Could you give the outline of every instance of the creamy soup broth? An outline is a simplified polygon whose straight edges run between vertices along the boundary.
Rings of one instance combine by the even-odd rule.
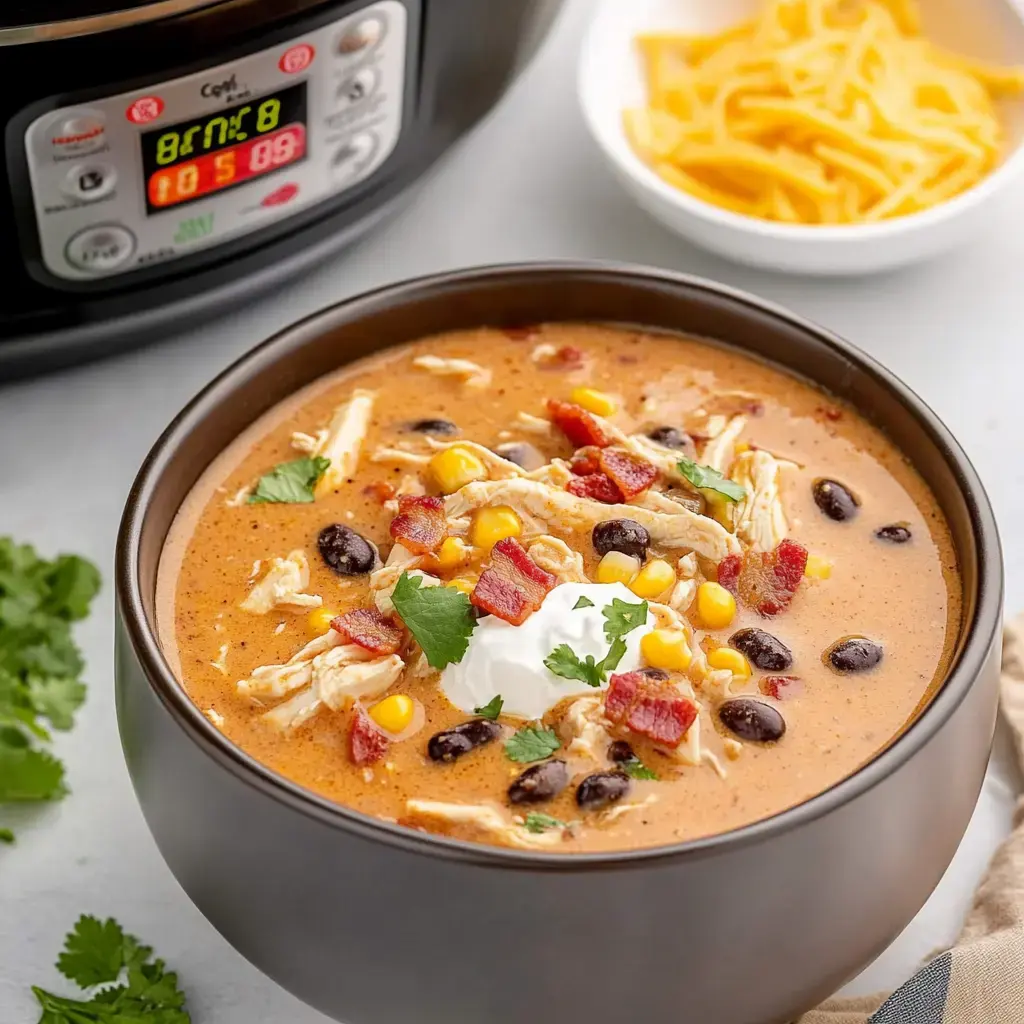
[[[474,330],[433,337],[354,363],[308,387],[260,419],[209,468],[182,507],[168,537],[158,581],[158,619],[164,652],[192,700],[229,740],[277,772],[319,795],[369,815],[460,838],[547,851],[599,851],[665,844],[730,830],[789,808],[849,776],[898,735],[943,677],[959,626],[960,590],[949,530],[923,481],[888,440],[844,404],[775,369],[707,342],[586,325],[546,325],[527,331]],[[532,458],[504,449],[531,467],[540,497],[499,500],[521,524],[514,541],[549,578],[540,608],[515,627],[480,614],[462,662],[432,670],[394,612],[384,617],[399,652],[380,656],[330,628],[331,615],[388,605],[389,562],[397,493],[445,496],[432,458],[459,439],[492,449],[523,442]],[[598,555],[590,528],[543,505],[551,491],[593,509],[584,479],[620,480],[605,472],[615,451],[656,468],[658,477],[641,493],[617,502],[712,529],[718,558],[653,539],[643,556],[669,565],[673,578],[648,604],[642,626],[620,637],[630,650],[595,686],[555,674],[542,664],[578,616],[587,617],[590,638],[566,644],[581,662],[612,647],[600,632],[606,592],[634,607],[629,554]],[[364,396],[369,415],[342,477],[321,479],[314,501],[248,503],[273,468],[324,450],[354,394]],[[407,566],[470,593],[497,556],[474,531],[479,513],[447,497],[444,529],[462,540],[459,565],[419,556]],[[754,605],[765,596],[748,572],[735,581],[737,562],[771,556],[784,539],[809,554],[777,598],[785,606],[766,618]],[[379,550],[376,572],[343,576],[324,563],[317,538],[330,523],[355,531]],[[354,702],[335,671],[333,707],[312,700],[311,663],[300,651],[313,641],[312,657],[340,649],[362,651]],[[500,694],[506,707],[481,743],[449,761],[430,757],[459,747],[430,738],[477,718],[471,704]],[[577,457],[547,403],[574,399],[595,411],[582,429],[604,426],[606,448],[591,446]],[[780,670],[757,638],[733,642],[748,653],[721,654],[741,629],[764,630],[792,654]],[[689,466],[720,465],[719,487],[747,496],[738,500],[679,475],[680,458]],[[377,728],[373,708],[394,693],[411,699],[396,705],[398,734]],[[551,797],[513,804],[508,792],[523,772],[552,760],[565,764],[519,784],[518,797]],[[503,667],[489,654],[512,636],[523,666]],[[561,586],[594,598],[589,607],[555,606]],[[731,557],[723,589],[706,588],[710,619],[701,613],[701,592]],[[367,664],[383,666],[384,691],[366,693]],[[448,420],[457,433],[425,432],[409,426],[419,420]],[[670,723],[648,727],[639,706],[646,699]],[[483,460],[484,484],[517,470]],[[541,745],[509,741],[533,719]],[[631,672],[667,659],[666,680]],[[576,433],[579,412],[560,405],[555,416]],[[575,551],[590,584],[617,572],[622,583],[594,588],[582,581]],[[844,648],[830,661],[832,646],[851,635],[871,642]],[[276,597],[266,576],[295,552],[305,557],[279,567]],[[307,700],[294,721],[273,710]],[[257,672],[297,657],[300,669]],[[372,734],[365,743],[351,737],[356,720]],[[536,600],[536,584],[517,585],[512,588]],[[691,704],[697,720],[677,737]],[[759,507],[736,519],[755,491]],[[615,722],[609,716],[610,686],[616,688]],[[667,645],[645,639],[655,627]]]

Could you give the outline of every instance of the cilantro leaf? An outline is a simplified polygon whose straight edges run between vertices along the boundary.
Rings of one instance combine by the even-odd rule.
[[[55,677],[30,677],[27,681],[27,696],[35,712],[48,718],[55,729],[68,730],[73,726],[73,714],[84,701],[86,692],[85,686],[75,678],[64,676]]]
[[[0,828],[0,842],[9,844],[14,843],[15,839],[14,834],[10,829],[4,828]]]
[[[459,591],[446,587],[424,587],[420,578],[403,571],[392,593],[392,601],[398,614],[422,649],[431,667],[439,669],[461,661],[468,647],[468,641],[476,625],[469,598]]]
[[[567,828],[567,823],[545,814],[536,812],[527,814],[524,822],[524,826],[526,830],[532,833],[541,833],[550,829],[563,828]]]
[[[526,726],[518,731],[505,742],[505,751],[510,760],[522,763],[543,760],[558,750],[561,744],[557,735],[552,729],[536,726]]]
[[[503,698],[499,695],[497,695],[485,705],[474,708],[474,713],[489,720],[496,720],[500,714],[504,703]]]
[[[585,595],[581,595],[571,610],[576,610],[588,607],[594,607],[594,602],[589,599]]]
[[[624,636],[647,621],[648,605],[645,600],[635,604],[613,597],[611,604],[605,607],[602,611],[605,621],[604,631],[606,638],[610,641]]]
[[[191,1024],[184,994],[178,989],[177,974],[166,970],[163,961],[151,959],[153,951],[128,934],[112,919],[103,922],[83,915],[65,941],[65,948],[58,961],[58,969],[82,988],[105,985],[87,1001],[59,996],[38,987],[32,989],[43,1012],[39,1024]]]
[[[710,466],[703,466],[691,460],[685,459],[679,459],[677,466],[680,474],[699,490],[712,490],[730,503],[742,500],[746,495],[746,488],[725,476]]]
[[[602,679],[617,668],[619,663],[626,652],[627,648],[625,641],[618,637],[612,641],[608,652],[602,660],[597,666],[602,675]]]
[[[659,780],[659,775],[645,765],[638,758],[632,758],[619,764],[620,768],[633,779],[642,780]]]
[[[330,460],[318,456],[313,458],[306,457],[277,465],[271,471],[260,478],[255,489],[248,499],[248,504],[265,503],[310,503],[314,501],[314,489],[317,483],[330,464]]]
[[[553,650],[549,656],[544,660],[544,665],[554,674],[562,678],[579,680],[593,687],[601,686],[602,678],[592,655],[587,655],[585,660],[581,660],[568,644],[561,644]]]
[[[119,924],[111,918],[102,922],[95,917],[83,915],[66,937],[64,950],[58,958],[57,969],[83,989],[116,981],[124,968],[140,966],[153,951],[140,945],[132,936],[126,935]]]
[[[59,799],[65,795],[66,790],[63,784],[64,768],[61,762],[45,751],[26,747],[17,747],[5,742],[0,747],[0,802],[45,801]]]

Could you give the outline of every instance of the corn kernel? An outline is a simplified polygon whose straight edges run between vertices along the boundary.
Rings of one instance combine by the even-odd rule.
[[[727,627],[732,621],[736,612],[736,604],[735,599],[731,593],[718,583],[709,581],[701,584],[697,592],[697,611],[703,625],[710,629],[721,629]]]
[[[656,629],[642,636],[640,644],[641,654],[649,666],[666,670],[682,672],[689,667],[692,655],[685,632],[677,629]]]
[[[737,456],[751,450],[750,444],[743,442],[738,442],[734,444],[734,454]]]
[[[805,576],[822,580],[830,578],[832,567],[831,563],[827,560],[820,556],[812,554],[808,556],[805,569]]]
[[[309,615],[307,619],[308,628],[310,633],[316,636],[326,633],[330,627],[332,620],[338,615],[337,611],[324,607],[320,607],[313,610]]]
[[[620,582],[629,585],[637,575],[640,569],[639,560],[627,554],[613,550],[605,554],[598,565],[596,572],[597,582],[602,583]]]
[[[647,599],[654,599],[660,596],[676,582],[675,572],[670,564],[660,559],[653,559],[645,565],[629,585],[631,591],[639,597]]]
[[[582,387],[575,387],[570,393],[570,401],[580,406],[586,410],[596,415],[607,416],[613,415],[617,410],[617,405],[613,398],[605,393],[592,388]]]
[[[707,654],[707,662],[712,669],[727,669],[739,678],[748,678],[751,674],[751,669],[746,657],[740,652],[730,647],[719,647],[714,649]]]
[[[432,558],[432,565],[443,570],[452,569],[467,562],[471,556],[473,550],[459,537],[447,537],[442,543]]]
[[[475,583],[467,579],[455,578],[444,585],[447,587],[456,590],[468,596],[472,594],[475,588]]]
[[[474,514],[470,534],[473,544],[489,551],[499,540],[519,536],[522,531],[522,523],[515,511],[508,505],[480,509]]]
[[[405,694],[394,694],[385,698],[370,709],[369,716],[383,729],[392,733],[400,733],[410,725],[415,711],[415,706],[413,700]]]
[[[453,446],[434,455],[429,462],[429,468],[440,489],[447,494],[453,493],[468,483],[487,479],[488,473],[483,463],[475,453],[464,448]]]

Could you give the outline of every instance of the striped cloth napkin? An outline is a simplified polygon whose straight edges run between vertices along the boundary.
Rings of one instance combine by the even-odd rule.
[[[1024,1024],[1024,797],[1017,804],[1011,834],[997,852],[975,896],[974,903],[954,948],[936,956],[894,993],[831,1001],[800,1018],[799,1024]],[[1001,710],[1013,733],[1018,764],[1024,769],[1024,615],[1005,630],[1002,665]]]

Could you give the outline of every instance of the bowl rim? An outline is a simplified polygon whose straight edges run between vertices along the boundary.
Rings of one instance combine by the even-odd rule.
[[[124,631],[148,686],[189,740],[240,782],[318,822],[390,846],[487,867],[562,872],[638,868],[657,863],[701,858],[766,840],[805,825],[845,805],[877,786],[913,757],[942,728],[969,693],[1001,628],[1004,579],[999,535],[990,501],[970,460],[937,415],[897,377],[870,356],[832,332],[773,303],[727,285],[663,269],[606,261],[553,260],[495,264],[440,272],[388,284],[335,303],[292,324],[246,352],[197,393],[167,427],[148,453],[128,496],[118,534],[115,561],[115,592],[118,627]],[[733,830],[673,844],[597,853],[557,853],[509,848],[439,836],[378,819],[315,794],[256,760],[221,733],[192,701],[164,658],[155,627],[147,619],[139,570],[142,527],[162,475],[178,446],[237,388],[286,353],[298,351],[341,318],[349,324],[374,313],[444,289],[448,295],[461,288],[549,279],[553,276],[578,281],[650,284],[704,294],[774,319],[808,335],[873,378],[913,414],[946,461],[965,500],[977,550],[978,578],[973,620],[964,626],[962,647],[941,687],[921,714],[879,754],[829,788],[792,807]],[[117,686],[129,685],[118,657],[115,672]]]
[[[856,242],[867,243],[927,229],[945,221],[969,213],[1024,171],[1024,136],[1007,150],[1001,163],[970,188],[925,210],[877,222],[842,225],[789,224],[739,213],[716,206],[668,184],[636,154],[622,128],[620,115],[615,131],[607,130],[602,116],[603,106],[597,102],[591,84],[594,54],[607,7],[607,3],[597,6],[589,21],[578,53],[576,79],[578,102],[589,133],[609,161],[619,173],[664,203],[716,227],[782,242],[799,244]]]

